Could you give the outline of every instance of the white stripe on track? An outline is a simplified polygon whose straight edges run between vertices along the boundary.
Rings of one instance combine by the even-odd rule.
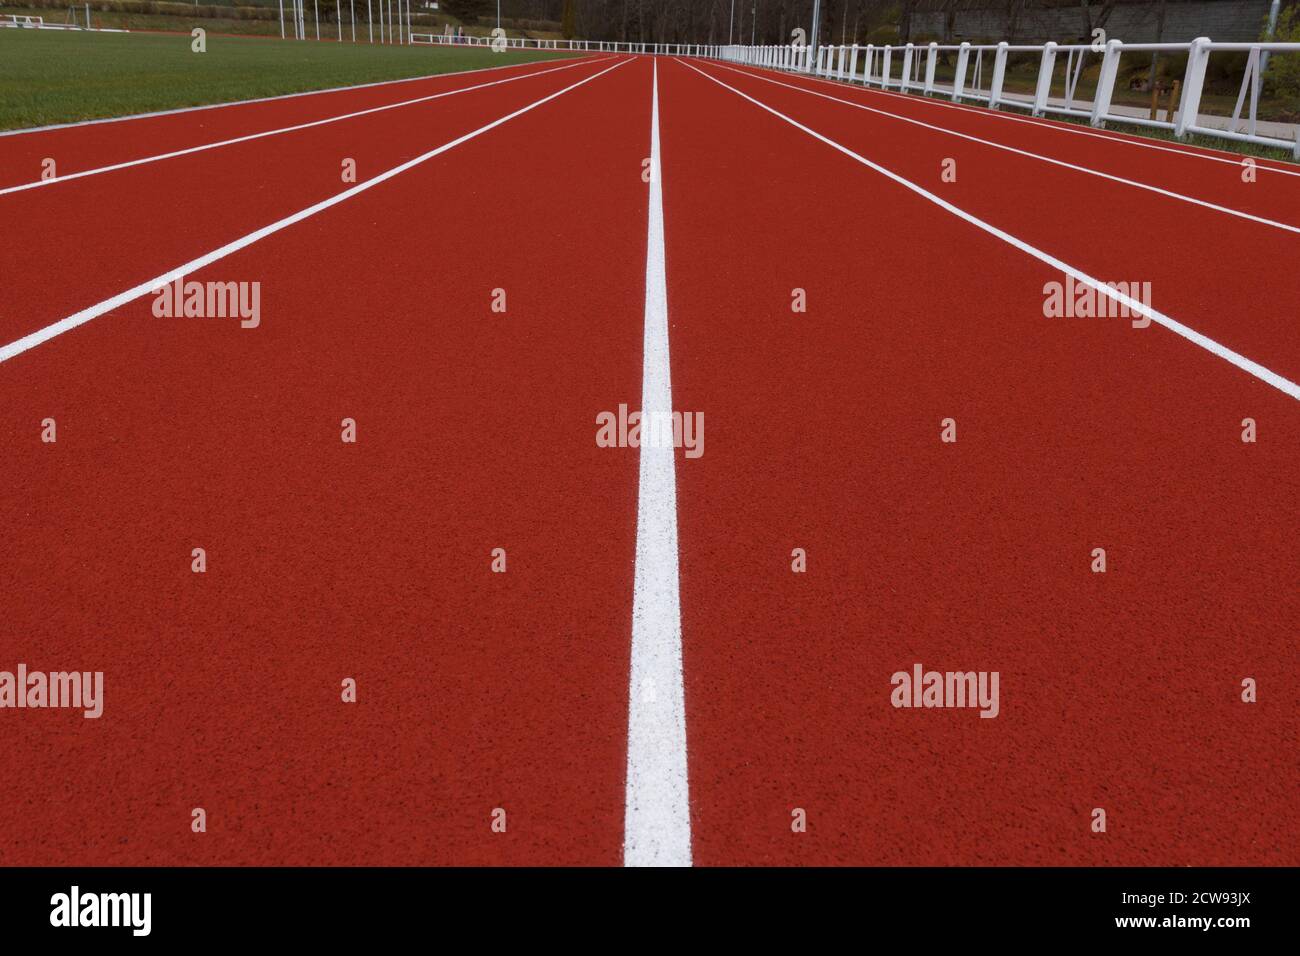
[[[718,65],[735,73],[844,105],[1015,154],[1143,190],[1228,215],[1300,235],[1300,227],[1259,216],[1180,193],[1001,143],[933,124],[914,118],[890,112],[755,73],[737,69],[723,64]]]
[[[1129,296],[1121,293],[1095,278],[941,198],[900,175],[885,168],[824,135],[802,124],[768,105],[682,60],[674,58],[700,75],[759,107],[792,126],[913,192],[955,216],[1084,284],[1140,315],[1144,316],[1295,399],[1300,401],[1300,385],[1239,354],[1214,340]]]
[[[0,347],[0,364],[24,352],[113,310],[148,294],[153,290],[207,266],[288,227],[370,189],[538,107],[627,63],[629,59],[624,59],[601,71],[527,105],[337,194],[263,227],[161,274],[6,345]]]
[[[199,145],[63,175],[47,180],[39,180],[0,189],[0,196],[53,185],[59,183],[224,147],[277,135],[311,128],[399,108],[569,69],[579,66],[603,62],[610,56],[593,60],[585,59],[581,61],[446,91],[280,128],[262,131],[211,143]]]
[[[682,659],[674,447],[651,447],[643,441],[640,448],[637,530],[632,628],[624,850],[624,866],[691,866],[691,844]],[[672,413],[669,349],[657,76],[657,62],[653,77],[643,372],[642,413]]]
[[[256,104],[303,97],[342,92],[478,73],[535,65],[546,60],[534,60],[518,63],[402,78],[290,93],[132,114],[0,131],[0,138],[68,129],[86,126],[100,125],[232,107]],[[592,62],[590,55],[577,58],[586,62]]]

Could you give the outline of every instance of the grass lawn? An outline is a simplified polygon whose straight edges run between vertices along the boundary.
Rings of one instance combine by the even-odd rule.
[[[435,47],[303,42],[208,35],[206,53],[192,53],[190,35],[109,34],[2,29],[0,41],[0,129],[10,129],[200,105],[318,89],[564,57],[563,53],[528,51],[491,52],[485,49],[447,49]]]

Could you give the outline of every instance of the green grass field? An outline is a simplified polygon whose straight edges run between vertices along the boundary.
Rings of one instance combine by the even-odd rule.
[[[106,34],[0,29],[0,129],[27,127],[231,101],[378,81],[552,59],[566,54],[517,51],[494,53],[488,50],[282,41],[247,37],[208,36],[206,53],[192,53],[190,35]]]

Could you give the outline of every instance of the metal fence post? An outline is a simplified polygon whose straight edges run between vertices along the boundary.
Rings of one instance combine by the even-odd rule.
[[[1091,126],[1102,127],[1110,107],[1122,49],[1122,42],[1113,38],[1107,44],[1099,76],[1091,114]]]
[[[1032,113],[1035,116],[1042,116],[1047,102],[1056,56],[1057,44],[1053,41],[1049,41],[1044,47],[1040,67]]]
[[[1188,128],[1196,124],[1209,54],[1209,39],[1205,37],[1197,37],[1191,44],[1174,131],[1177,138],[1184,138]]]
[[[989,106],[996,109],[1001,99],[1008,53],[1008,43],[1004,41],[999,43],[996,52],[992,79],[991,80]]]
[[[960,100],[964,92],[965,86],[965,77],[969,55],[969,42],[963,42],[960,46],[958,55],[954,80],[952,99],[955,103]]]

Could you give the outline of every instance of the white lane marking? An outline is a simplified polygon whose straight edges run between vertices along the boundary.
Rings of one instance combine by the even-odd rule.
[[[1095,278],[939,197],[920,186],[787,116],[777,110],[684,61],[677,60],[702,76],[743,98],[794,127],[886,177],[959,218],[1082,283],[1186,339],[1295,399],[1300,400],[1300,385],[1272,371],[1143,303],[1108,286],[1102,281]]]
[[[897,98],[913,103],[922,103],[936,107],[961,111],[991,118],[1032,125],[1059,132],[1096,138],[1131,146],[1171,153],[1190,158],[1201,159],[1240,167],[1243,156],[1212,147],[1199,147],[1166,145],[1143,139],[1135,134],[1121,134],[1104,132],[1060,121],[1046,120],[976,105],[955,103],[915,94],[885,90],[860,84],[849,84],[817,77],[799,75],[803,79],[840,88],[849,88],[880,96]],[[1268,165],[1269,160],[1256,158],[1256,169],[1292,176],[1300,177],[1300,170]],[[1219,157],[1199,150],[1212,149],[1225,155]]]
[[[0,364],[24,352],[149,293],[153,290],[220,260],[258,241],[372,188],[441,154],[536,108],[625,64],[628,60],[624,59],[607,68],[482,126],[337,194],[263,227],[161,274],[6,345],[0,347]]]
[[[610,57],[591,60],[585,59],[575,63],[558,66],[446,91],[280,128],[266,130],[216,142],[199,145],[63,175],[47,180],[39,180],[0,189],[1,196],[128,168],[310,128],[408,106],[569,69],[579,66],[602,62]]]
[[[388,80],[254,98],[109,117],[0,131],[0,138],[96,125],[100,125],[201,111],[270,102],[287,99],[350,91],[434,79],[537,65],[542,59],[519,63]],[[591,57],[579,57],[580,62],[591,62]]]
[[[1300,227],[1259,216],[1180,193],[1097,170],[929,123],[910,117],[890,112],[755,73],[739,70],[724,64],[717,65],[744,76],[897,120],[1071,170],[1098,177],[1229,215],[1300,235]]]
[[[624,866],[688,866],[692,863],[682,662],[676,496],[673,447],[652,447],[643,442],[640,447],[638,508],[632,629],[624,851]],[[657,76],[656,63],[653,78],[642,402],[642,413],[672,411],[664,240]]]

